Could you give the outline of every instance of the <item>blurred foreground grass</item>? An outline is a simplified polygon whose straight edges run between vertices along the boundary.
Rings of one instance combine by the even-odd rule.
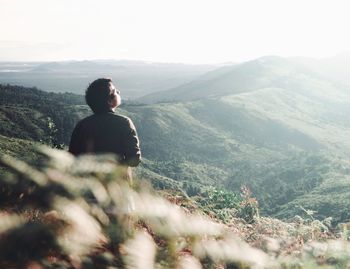
[[[330,221],[307,220],[297,217],[288,223],[273,219],[259,217],[255,208],[255,201],[250,195],[247,190],[243,190],[244,199],[239,204],[231,197],[237,209],[225,211],[226,224],[221,223],[209,212],[213,207],[208,203],[206,208],[193,206],[191,210],[177,206],[178,200],[183,204],[196,204],[185,197],[172,197],[168,192],[166,199],[140,181],[136,181],[132,186],[124,179],[125,168],[118,166],[113,155],[74,157],[63,151],[42,147],[37,149],[41,156],[33,165],[6,155],[1,156],[1,165],[11,172],[3,175],[0,182],[0,268],[26,268],[30,269],[51,268],[109,268],[133,268],[137,269],[166,268],[188,269],[209,268],[350,268],[350,245],[347,239],[346,231],[338,236],[330,232]],[[212,201],[220,201],[221,193],[213,192]],[[219,208],[217,204],[214,208],[222,210],[228,208]]]

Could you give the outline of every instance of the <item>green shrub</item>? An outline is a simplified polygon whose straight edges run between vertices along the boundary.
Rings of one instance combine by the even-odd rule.
[[[248,187],[242,185],[241,189],[241,193],[243,200],[240,202],[238,211],[237,216],[243,219],[248,223],[250,223],[254,222],[255,218],[260,216],[259,215],[259,211],[258,202],[255,197],[253,199],[252,194]]]

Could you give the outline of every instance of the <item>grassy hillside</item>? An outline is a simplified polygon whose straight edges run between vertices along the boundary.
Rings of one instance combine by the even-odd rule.
[[[26,139],[11,138],[6,136],[0,135],[0,150],[1,154],[5,154],[10,155],[17,158],[28,160],[32,159],[35,155],[34,151],[33,153],[33,148],[36,143],[32,141],[24,140]]]
[[[33,148],[35,144],[35,142],[22,139],[8,137],[6,136],[0,135],[0,153],[1,157],[4,154],[12,156],[22,160],[28,161],[32,161],[36,159],[37,159],[37,155],[34,151],[33,153]],[[3,178],[5,174],[9,171],[5,168],[0,166],[0,177]]]

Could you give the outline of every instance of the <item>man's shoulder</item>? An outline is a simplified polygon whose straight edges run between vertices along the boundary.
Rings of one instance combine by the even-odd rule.
[[[86,117],[78,121],[77,126],[81,126],[86,124],[90,122],[95,118],[95,114],[93,114],[91,115]]]
[[[110,117],[115,121],[118,121],[119,123],[124,125],[124,124],[129,126],[134,124],[133,123],[132,120],[128,117],[124,115],[114,113],[110,113]]]
[[[106,119],[118,120],[128,122],[126,121],[131,121],[129,120],[131,119],[126,116],[118,114],[112,113],[102,113],[100,114],[93,114],[84,118],[79,121],[79,123],[83,123],[97,120]]]
[[[130,121],[130,118],[124,115],[113,113],[110,114],[114,116],[112,117],[114,117],[123,121]]]
[[[83,119],[78,122],[77,126],[82,126],[87,127],[96,125],[99,122],[104,122],[107,124],[115,124],[125,126],[133,126],[133,122],[132,121],[129,117],[122,115],[114,113],[104,113],[102,114],[93,114]]]

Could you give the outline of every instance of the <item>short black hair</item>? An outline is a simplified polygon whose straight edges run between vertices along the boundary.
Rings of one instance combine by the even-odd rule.
[[[90,84],[86,90],[85,94],[85,98],[86,102],[87,103],[94,113],[98,113],[105,112],[109,110],[108,102],[110,97],[110,92],[109,83],[112,83],[112,80],[109,78],[99,78],[94,81]]]

